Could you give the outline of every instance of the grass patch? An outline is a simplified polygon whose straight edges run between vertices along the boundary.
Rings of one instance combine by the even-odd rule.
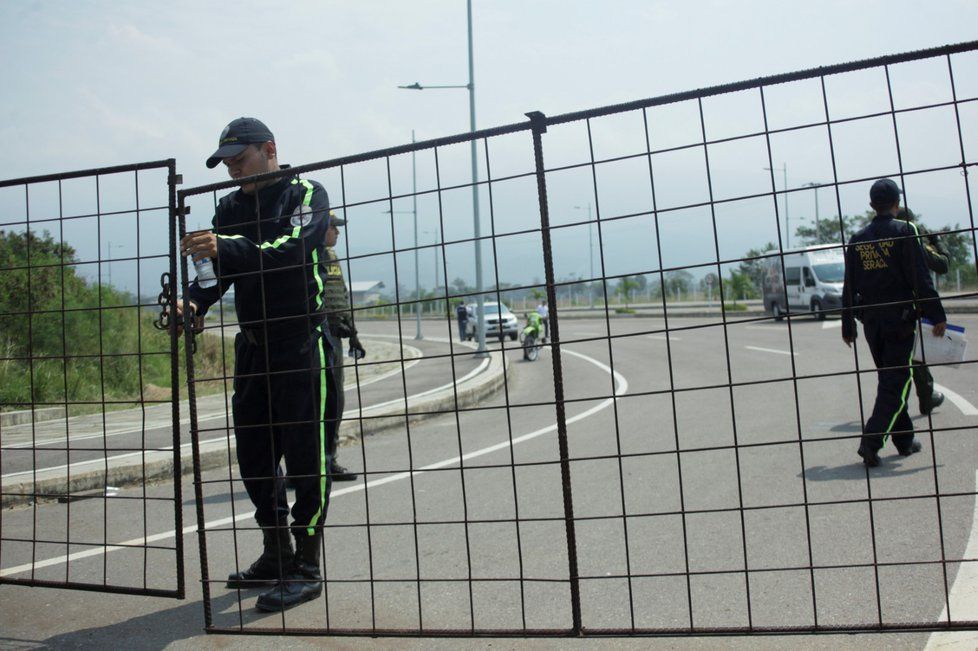
[[[138,305],[138,298],[112,287],[93,283],[76,274],[74,251],[45,234],[0,233],[0,411],[67,404],[70,415],[131,408],[156,401],[169,401],[173,395],[169,334],[152,326],[160,308],[155,305]],[[198,394],[222,392],[233,365],[233,346],[210,334],[197,337],[197,353],[194,360],[197,377],[214,378],[197,384]],[[182,337],[177,350],[179,384],[186,380]]]

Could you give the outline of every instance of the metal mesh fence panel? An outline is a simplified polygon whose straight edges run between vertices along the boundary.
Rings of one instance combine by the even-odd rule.
[[[170,160],[0,182],[0,466],[2,473],[0,524],[0,582],[182,598],[184,592],[182,539],[158,534],[181,524],[177,342],[175,329],[168,333],[153,326],[175,273],[175,231],[173,219],[176,177],[174,160]],[[154,571],[162,565],[173,568],[162,575]]]
[[[196,347],[208,346],[222,363],[202,370],[199,356],[186,355],[206,627],[221,632],[379,635],[514,635],[681,634],[974,628],[977,618],[964,594],[975,579],[974,356],[956,365],[930,363],[945,405],[921,417],[906,383],[921,451],[905,458],[887,441],[880,467],[865,468],[855,450],[874,406],[877,368],[862,335],[850,350],[840,342],[841,281],[848,241],[866,222],[869,185],[890,176],[904,189],[903,202],[950,248],[951,268],[937,283],[952,322],[972,328],[976,281],[973,193],[976,44],[971,43],[733,84],[554,117],[531,112],[528,122],[302,166],[257,179],[309,198],[311,210],[267,200],[274,194],[235,195],[237,222],[216,222],[219,234],[239,239],[240,261],[218,251],[218,283],[230,292],[211,305]],[[292,609],[254,609],[274,588],[224,577],[247,569],[270,536],[295,533],[301,548],[317,529],[315,563],[322,575],[303,574],[314,598]],[[337,265],[349,289],[349,312],[367,357],[348,358],[346,342],[329,341],[322,291]],[[200,229],[240,179],[179,192],[179,233]],[[334,219],[344,220],[334,262],[308,230],[328,227],[321,187],[292,181],[294,176],[324,187]],[[327,433],[339,416],[331,400],[341,391],[347,400],[334,459]],[[300,566],[283,555],[273,561],[283,573]],[[302,301],[288,303],[296,282],[309,289]],[[283,513],[290,507],[301,525],[290,532]],[[335,459],[357,478],[342,482]],[[310,493],[323,507],[309,518]]]
[[[0,582],[161,596],[184,596],[182,533],[198,533],[206,629],[220,632],[360,635],[650,635],[973,629],[977,547],[974,353],[949,361],[882,357],[883,339],[910,338],[890,317],[908,307],[930,316],[938,300],[914,277],[915,300],[863,298],[857,306],[866,325],[847,349],[843,281],[855,266],[889,269],[895,251],[943,250],[945,264],[930,278],[957,333],[973,328],[978,305],[972,171],[975,166],[978,44],[967,43],[682,93],[552,117],[534,111],[526,122],[298,167],[257,178],[254,192],[231,194],[241,179],[180,191],[173,160],[0,182]],[[203,326],[191,328],[191,304],[176,297],[177,236],[217,230],[216,288],[204,293],[181,259],[181,294],[209,307]],[[882,176],[894,179],[916,225],[900,237],[866,238],[869,187]],[[197,527],[182,527],[181,450],[193,456]],[[180,443],[179,363],[186,364],[191,441]],[[275,608],[285,587],[301,586],[308,599],[293,609]],[[879,461],[867,452],[864,431],[885,433]],[[918,344],[933,340],[930,327],[910,313]],[[898,377],[889,407],[875,394]],[[290,579],[276,589],[263,573]]]

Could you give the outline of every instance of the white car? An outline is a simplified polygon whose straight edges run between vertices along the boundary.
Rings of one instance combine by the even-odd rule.
[[[519,327],[517,318],[504,303],[484,301],[486,337],[495,336],[501,339],[508,335],[510,339],[515,341],[518,337]],[[468,317],[465,328],[465,339],[471,340],[475,339],[478,322],[476,313],[477,303],[471,303],[466,306]]]

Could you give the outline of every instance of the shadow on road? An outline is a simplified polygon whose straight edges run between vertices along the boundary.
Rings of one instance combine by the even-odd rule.
[[[162,648],[179,641],[199,636],[204,633],[203,607],[199,598],[168,610],[160,610],[109,625],[82,629],[50,637],[42,642],[46,648],[118,648],[121,644],[129,648]],[[234,608],[238,600],[236,592],[212,598],[212,604],[215,609]]]
[[[807,469],[798,476],[811,481],[858,480],[866,480],[866,469],[862,464],[862,460],[857,457],[853,463],[835,467],[821,466],[814,466]],[[933,472],[934,466],[930,465],[911,468],[901,468],[897,462],[889,461],[884,457],[880,466],[868,470],[871,477],[895,477],[916,474],[920,472]],[[943,464],[936,466],[941,469]]]
[[[226,492],[219,493],[207,496],[202,501],[204,505],[212,505],[228,503],[234,500],[242,500],[246,503],[248,511],[252,509],[246,493],[243,489],[238,492],[233,494]],[[183,506],[193,506],[198,501],[192,496],[183,501]]]

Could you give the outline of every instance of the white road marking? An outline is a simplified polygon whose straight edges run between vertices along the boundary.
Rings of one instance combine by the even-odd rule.
[[[361,491],[422,474],[428,471],[450,466],[531,440],[556,430],[558,425],[555,423],[514,438],[459,456],[454,457],[408,472],[399,473],[367,482],[331,491],[330,499]],[[61,564],[114,551],[146,545],[150,543],[174,537],[176,531],[172,530],[114,544],[12,567],[0,571],[0,576],[7,576]],[[613,375],[617,383],[615,389],[615,398],[609,398],[581,413],[567,419],[568,425],[584,419],[610,406],[621,396],[626,395],[628,388],[628,382],[621,374],[595,359],[563,347],[562,352],[584,360]],[[205,530],[222,527],[238,521],[253,519],[253,513],[249,512],[235,517],[228,517],[205,523]],[[197,532],[196,524],[182,528],[183,536]]]
[[[491,363],[489,358],[482,360],[480,365],[458,380],[403,398],[398,398],[359,409],[359,414],[362,418],[364,411],[368,411],[380,408],[386,406],[400,403],[407,404],[411,401],[446,389],[466,381],[482,372]]]
[[[647,338],[658,340],[669,341],[681,341],[683,338],[672,335],[667,336],[665,335],[659,335],[651,334],[647,336],[646,334]]]
[[[978,409],[962,396],[944,386],[934,383],[934,389],[942,393],[966,416],[973,416],[978,415]]]
[[[97,458],[75,463],[55,466],[50,466],[33,470],[15,472],[2,475],[2,479],[10,479],[22,476],[34,475],[35,473],[51,471],[64,470],[69,468],[78,469],[86,467],[84,466],[96,465],[103,467],[109,462],[124,459],[143,456],[147,452],[163,452],[172,451],[172,445],[167,447],[157,448],[104,457]],[[230,437],[230,433],[228,436],[215,439],[209,439],[205,441],[201,441],[200,444],[209,443],[216,440],[226,440]],[[188,442],[180,446],[181,451],[188,449],[192,444]]]
[[[837,328],[841,328],[842,321],[840,318],[835,320],[825,320],[822,324],[822,330]]]
[[[746,349],[763,352],[785,355],[792,355],[797,356],[799,353],[787,351],[775,349],[752,346],[745,346]]]
[[[159,429],[172,426],[169,421],[156,426],[148,427],[144,425],[139,427],[133,427],[79,436],[71,436],[70,442],[74,442],[140,433],[149,429]],[[69,441],[68,437],[61,437],[54,439],[45,439],[41,441],[27,441],[1,446],[5,449],[15,449],[37,447],[46,445],[65,444]],[[389,378],[402,373],[402,368],[396,368],[359,383],[360,388]],[[418,356],[404,362],[403,372],[419,363],[424,355],[421,350],[405,344],[404,348],[411,348]],[[226,417],[226,413],[207,416],[198,416],[198,422],[218,419]],[[354,382],[344,385],[344,393],[357,389],[358,382]],[[181,426],[189,426],[190,419],[179,420]],[[388,335],[376,335],[364,334],[363,337],[379,337]],[[353,374],[352,367],[349,367],[348,376]],[[393,363],[400,360],[395,359],[385,363]]]
[[[770,330],[787,331],[787,324],[770,324],[768,325],[748,325],[744,326],[745,329],[754,330]]]
[[[957,575],[948,596],[950,611],[954,621],[978,621],[978,562],[966,562],[960,564]],[[925,651],[934,649],[971,651],[978,648],[978,631],[950,631],[934,632],[929,636]],[[978,500],[976,500],[970,537],[962,558],[978,558]],[[949,617],[948,605],[946,603],[938,622],[947,622]],[[976,490],[978,490],[978,472],[976,472]]]

